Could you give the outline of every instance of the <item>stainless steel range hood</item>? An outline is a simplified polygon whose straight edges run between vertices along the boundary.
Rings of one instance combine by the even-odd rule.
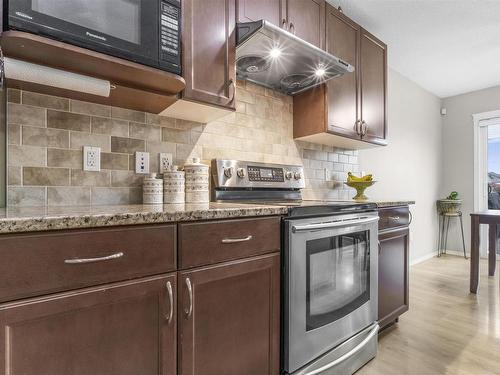
[[[309,89],[328,80],[345,74],[354,72],[354,67],[338,58],[297,37],[291,33],[266,21],[261,21],[237,24],[237,45],[236,54],[238,78],[250,81],[263,86],[274,89],[289,95],[294,95]]]

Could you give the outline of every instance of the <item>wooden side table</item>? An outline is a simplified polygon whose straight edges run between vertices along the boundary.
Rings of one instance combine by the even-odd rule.
[[[471,213],[471,252],[470,275],[470,292],[476,294],[478,290],[479,280],[479,262],[480,256],[479,252],[480,236],[479,230],[480,224],[485,224],[489,225],[489,241],[488,252],[489,276],[494,276],[496,265],[496,253],[497,231],[497,224],[500,224],[500,210],[488,210],[480,212]]]

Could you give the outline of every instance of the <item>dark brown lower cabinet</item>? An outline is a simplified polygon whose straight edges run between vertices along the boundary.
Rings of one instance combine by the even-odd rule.
[[[178,317],[179,321],[179,336],[178,351],[179,375],[279,375],[280,319],[280,260],[279,253],[216,265],[178,273],[179,289]]]
[[[398,317],[409,309],[409,287],[408,283],[409,265],[409,227],[403,227],[379,232],[380,247],[379,252],[379,305],[378,309],[379,325],[382,328],[396,321]]]
[[[0,306],[0,375],[49,375],[176,375],[176,275],[172,274],[58,294]]]

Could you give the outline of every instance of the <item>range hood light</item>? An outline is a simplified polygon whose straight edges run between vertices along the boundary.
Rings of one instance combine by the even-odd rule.
[[[275,58],[279,58],[277,57],[281,56],[282,51],[281,50],[279,47],[273,47],[270,51],[269,53],[270,57],[274,59]]]
[[[320,67],[316,69],[315,74],[316,76],[321,78],[322,77],[324,76],[326,72],[324,68],[322,67]]]

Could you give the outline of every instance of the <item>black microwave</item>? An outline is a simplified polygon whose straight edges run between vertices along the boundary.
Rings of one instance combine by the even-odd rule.
[[[180,0],[4,0],[4,15],[8,15],[5,20],[4,30],[13,29],[30,32],[106,54],[118,57],[178,74],[181,74],[181,47],[180,43],[181,21],[181,7]]]

